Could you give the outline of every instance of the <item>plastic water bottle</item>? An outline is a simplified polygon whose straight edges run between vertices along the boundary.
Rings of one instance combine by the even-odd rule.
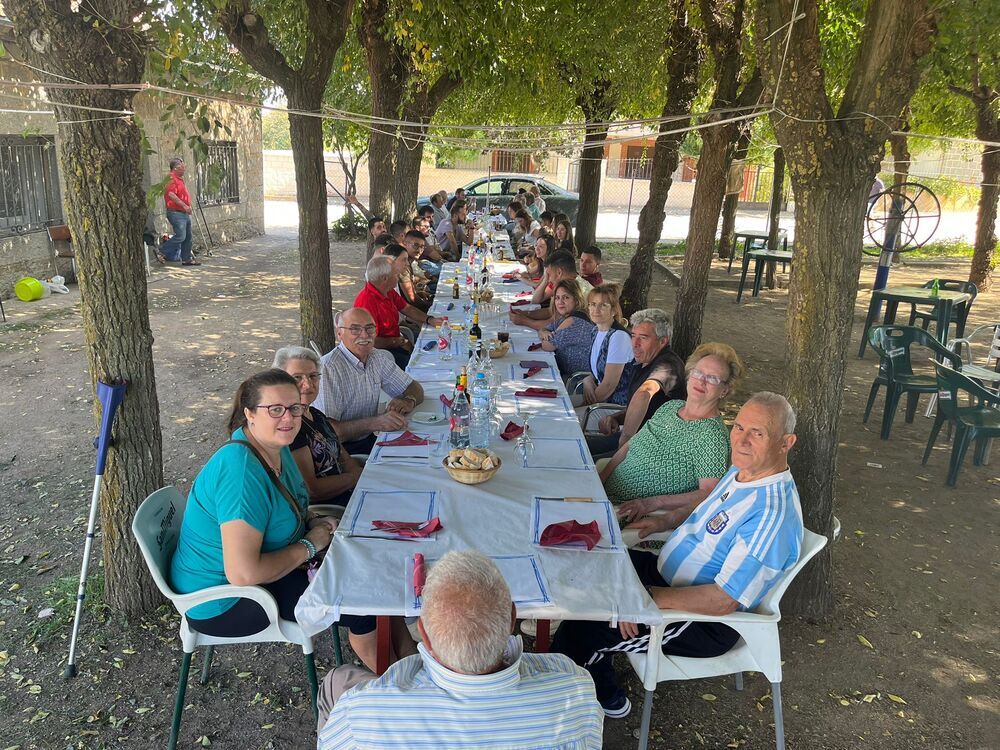
[[[469,437],[469,444],[474,448],[484,449],[489,447],[491,426],[490,399],[490,390],[485,376],[481,371],[476,377],[472,388],[471,399],[471,415]]]
[[[452,448],[468,448],[470,444],[470,406],[465,397],[463,386],[458,386],[450,411],[450,444]]]
[[[452,334],[448,319],[447,317],[444,317],[441,324],[438,340],[438,348],[441,361],[448,361],[453,358],[452,349]]]

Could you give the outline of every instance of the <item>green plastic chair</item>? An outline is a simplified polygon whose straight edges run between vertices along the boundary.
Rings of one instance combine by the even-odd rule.
[[[880,356],[879,371],[871,387],[863,419],[867,424],[879,387],[886,386],[886,401],[884,409],[880,437],[884,440],[889,439],[894,416],[901,396],[907,394],[906,423],[912,423],[917,408],[920,394],[935,394],[938,389],[936,378],[931,375],[914,374],[911,362],[911,347],[915,345],[930,349],[937,359],[946,359],[957,369],[961,369],[961,358],[940,344],[935,337],[922,329],[910,326],[890,326],[873,326],[868,333],[869,344]]]
[[[948,325],[956,324],[956,337],[963,337],[969,313],[979,291],[976,284],[967,280],[947,279],[939,279],[939,290],[958,291],[970,294],[971,298],[967,303],[954,306]],[[936,322],[936,317],[931,311],[918,309],[917,305],[911,305],[911,310],[908,325],[913,326],[919,322],[921,328],[927,331],[931,322]],[[935,281],[931,280],[923,284],[923,288],[932,288]],[[936,331],[938,337],[941,337],[942,332]]]
[[[972,440],[977,442],[974,458],[974,465],[981,465],[986,462],[991,440],[1000,435],[1000,394],[989,391],[961,373],[935,361],[938,390],[938,405],[935,420],[923,455],[922,464],[926,465],[941,427],[946,420],[954,427],[954,438],[947,480],[948,485],[954,487],[967,450]],[[969,406],[960,405],[960,395],[968,395]]]

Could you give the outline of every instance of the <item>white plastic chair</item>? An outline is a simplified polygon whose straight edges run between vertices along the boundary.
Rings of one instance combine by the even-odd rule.
[[[800,555],[795,565],[778,580],[755,610],[734,612],[723,616],[665,610],[663,620],[651,629],[649,644],[660,644],[666,626],[675,622],[694,621],[723,623],[737,631],[742,637],[730,651],[715,658],[700,658],[665,656],[659,647],[649,648],[646,653],[627,654],[631,665],[641,679],[645,692],[640,733],[639,750],[647,749],[653,694],[658,683],[663,681],[697,679],[735,674],[737,690],[743,690],[742,673],[746,671],[763,672],[771,684],[777,750],[785,749],[781,692],[782,672],[778,623],[781,618],[778,603],[791,581],[827,543],[827,538],[805,529]]]
[[[170,600],[181,615],[180,636],[184,652],[180,671],[168,750],[174,750],[178,738],[191,660],[195,649],[201,646],[207,646],[200,684],[207,684],[214,646],[257,642],[287,642],[300,646],[305,656],[314,710],[318,688],[312,642],[297,623],[280,618],[276,601],[269,591],[259,586],[219,585],[188,594],[179,594],[170,587],[167,577],[170,561],[176,547],[186,503],[184,496],[174,487],[165,487],[153,493],[140,505],[133,519],[132,530],[151,576],[161,593]],[[263,608],[271,624],[264,630],[248,637],[224,638],[202,634],[189,627],[185,614],[191,608],[204,603],[229,598],[250,598]]]

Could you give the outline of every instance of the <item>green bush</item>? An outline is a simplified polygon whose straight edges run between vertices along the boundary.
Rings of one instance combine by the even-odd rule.
[[[341,241],[363,239],[368,231],[368,222],[360,212],[351,211],[346,213],[340,218],[333,222],[331,228],[335,239]]]

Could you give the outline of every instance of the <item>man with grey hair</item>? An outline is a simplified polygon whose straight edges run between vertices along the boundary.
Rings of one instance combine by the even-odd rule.
[[[337,314],[335,322],[340,344],[320,359],[321,378],[315,406],[326,415],[348,453],[368,454],[373,446],[376,432],[387,432],[405,429],[408,423],[407,415],[424,399],[423,388],[400,368],[389,353],[374,347],[376,328],[372,315],[364,309],[352,308]],[[392,398],[383,413],[379,414],[379,403],[382,391]]]
[[[803,535],[802,514],[796,486],[788,468],[787,457],[796,440],[794,411],[782,395],[761,391],[750,398],[736,415],[730,436],[732,466],[705,499],[660,515],[649,515],[629,525],[641,537],[675,528],[658,555],[630,549],[630,557],[640,579],[659,608],[714,615],[755,609],[778,579],[798,561]],[[615,652],[643,652],[648,648],[649,629],[626,621],[615,630],[600,622],[563,622],[553,642],[553,651],[566,654],[592,674],[605,715],[621,719],[630,712],[630,701],[618,685],[611,661]],[[728,652],[740,638],[736,631],[718,622],[686,621],[667,626],[661,646],[664,654],[688,657],[713,657]]]
[[[380,254],[369,259],[366,269],[367,282],[354,301],[354,307],[365,309],[371,314],[376,326],[375,347],[389,351],[400,368],[405,368],[412,352],[412,343],[400,333],[399,320],[400,315],[417,324],[439,325],[440,321],[406,302],[396,290],[399,274],[393,263],[394,259]]]
[[[595,458],[611,454],[633,437],[665,402],[675,399],[686,399],[686,383],[684,362],[669,346],[672,330],[672,321],[664,309],[648,308],[633,313],[630,320],[632,328],[631,338],[634,357],[639,366],[634,370],[629,385],[627,406],[601,418],[599,422],[600,434],[588,433],[586,437],[589,449]]]
[[[560,654],[524,654],[520,638],[511,636],[516,613],[507,584],[494,562],[475,551],[450,552],[429,564],[418,627],[423,642],[418,647],[419,654],[396,662],[378,679],[369,671],[345,664],[327,675],[319,693],[318,750],[340,750],[379,747],[427,746],[440,750],[475,748],[601,748],[603,723],[592,682],[585,671]]]
[[[433,208],[432,223],[432,228],[436,229],[440,223],[449,219],[450,213],[445,204],[448,198],[447,192],[443,190],[430,195],[430,204]]]

